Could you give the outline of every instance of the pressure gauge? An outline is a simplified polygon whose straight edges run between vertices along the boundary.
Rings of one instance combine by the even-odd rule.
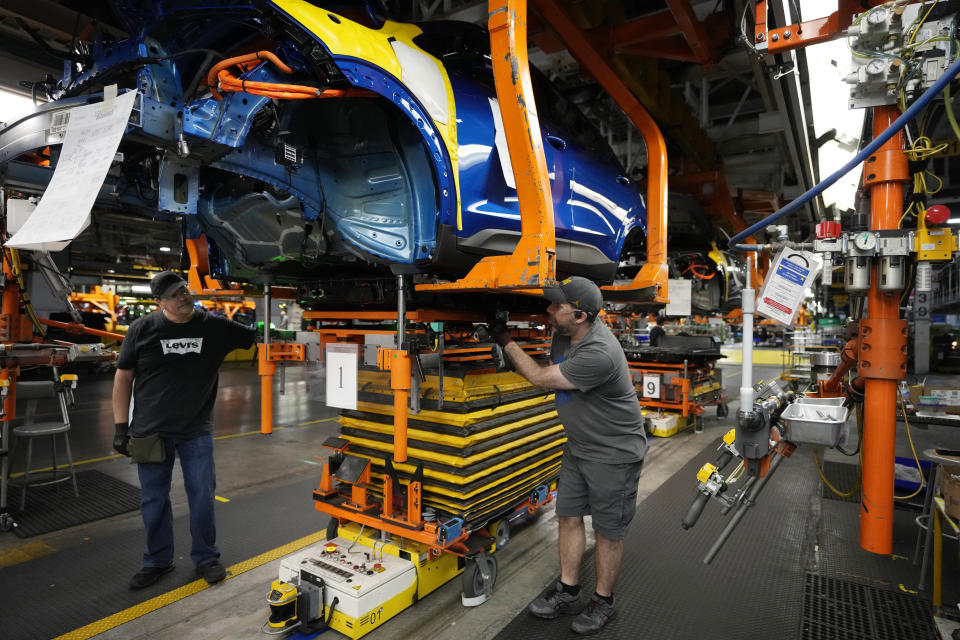
[[[888,18],[888,10],[885,8],[876,8],[867,15],[866,18],[869,23],[875,25],[879,25],[885,22]]]
[[[872,251],[876,248],[877,240],[876,236],[873,233],[866,231],[855,234],[853,241],[855,247],[861,251]]]
[[[885,61],[876,59],[870,61],[866,66],[866,73],[869,75],[880,75],[884,73],[888,64]]]

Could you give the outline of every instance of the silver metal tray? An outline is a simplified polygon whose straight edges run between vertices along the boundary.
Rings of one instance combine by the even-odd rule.
[[[842,437],[843,427],[847,420],[849,408],[832,403],[813,403],[814,398],[809,398],[810,402],[800,403],[796,402],[788,406],[781,415],[781,419],[785,427],[785,436],[788,441],[797,444],[804,443],[835,447]]]

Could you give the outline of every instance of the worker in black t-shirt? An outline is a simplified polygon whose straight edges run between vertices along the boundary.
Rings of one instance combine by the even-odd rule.
[[[211,585],[227,576],[216,543],[214,510],[216,485],[212,431],[212,412],[217,393],[219,368],[227,354],[236,348],[248,348],[254,342],[254,330],[196,308],[186,282],[176,273],[165,271],[153,277],[150,288],[158,300],[159,310],[133,321],[122,345],[113,388],[113,406],[116,430],[113,448],[137,461],[141,490],[141,512],[146,534],[146,545],[141,568],[128,583],[132,590],[147,587],[174,568],[173,519],[170,494],[174,457],[179,457],[189,504],[192,541],[191,558],[199,574]],[[130,420],[131,394],[134,401]]]

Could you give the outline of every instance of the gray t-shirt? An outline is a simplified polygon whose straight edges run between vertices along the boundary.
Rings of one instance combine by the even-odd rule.
[[[577,387],[573,390],[557,390],[555,394],[556,408],[568,439],[567,447],[572,455],[588,460],[615,464],[640,461],[645,455],[647,444],[638,398],[622,347],[607,327],[599,320],[594,322],[588,334],[578,343],[571,345],[569,337],[554,333],[551,351],[551,362],[560,364],[560,370],[566,379]]]

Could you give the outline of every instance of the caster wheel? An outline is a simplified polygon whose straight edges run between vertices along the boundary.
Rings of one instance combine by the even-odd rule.
[[[466,566],[461,577],[462,593],[462,601],[465,606],[476,606],[486,601],[492,591],[497,575],[497,559],[488,552],[483,552],[466,559]]]
[[[502,519],[490,527],[490,532],[496,543],[496,549],[499,550],[504,548],[509,543],[511,536],[511,525],[506,519]]]

